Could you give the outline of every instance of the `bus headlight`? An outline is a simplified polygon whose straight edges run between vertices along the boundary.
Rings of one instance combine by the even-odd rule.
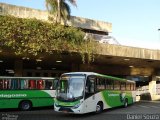
[[[59,105],[56,101],[55,103],[55,106],[58,107],[59,107]]]
[[[79,103],[77,104],[71,108],[75,109],[78,108],[81,104],[82,103]]]

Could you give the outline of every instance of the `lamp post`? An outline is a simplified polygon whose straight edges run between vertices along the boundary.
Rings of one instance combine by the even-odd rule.
[[[158,38],[159,37],[158,39],[160,40],[160,35],[158,32]],[[159,33],[160,31],[160,28],[158,30]]]

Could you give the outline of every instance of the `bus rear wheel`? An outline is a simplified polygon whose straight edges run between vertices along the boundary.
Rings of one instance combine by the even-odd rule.
[[[103,103],[102,102],[98,102],[98,104],[96,106],[96,113],[101,113],[103,110]]]
[[[125,99],[124,104],[125,109],[127,106],[128,108],[128,99]]]
[[[19,107],[21,110],[26,111],[31,109],[32,107],[32,103],[29,101],[22,101],[21,103],[20,101]]]

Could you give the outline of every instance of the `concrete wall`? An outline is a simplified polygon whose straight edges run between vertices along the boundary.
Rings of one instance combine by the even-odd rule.
[[[124,67],[118,66],[113,66],[105,65],[107,66],[103,65],[104,66],[97,65],[81,64],[80,66],[79,64],[79,69],[74,69],[71,71],[82,71],[80,72],[86,71],[90,72],[91,71],[104,74],[115,75],[134,75],[132,76],[136,75],[149,76],[150,76],[154,73],[154,69],[152,68],[133,68],[122,66]]]
[[[14,5],[4,4],[6,3],[0,3],[0,13],[1,15],[5,15],[7,14],[22,18],[34,18],[45,21],[48,21],[48,16],[51,16],[48,13],[48,12],[40,10],[34,9],[23,7],[18,6]],[[95,20],[84,18],[72,16],[70,21],[66,21],[67,25],[78,27],[82,28],[95,30],[107,32],[111,32],[112,30],[112,24],[108,22],[106,22]],[[62,23],[63,25],[63,22]]]
[[[153,76],[152,81],[149,82],[149,91],[151,96],[151,100],[153,100],[160,101],[160,95],[158,95],[156,90],[157,88],[156,87],[156,83],[157,77],[155,76]]]
[[[96,46],[96,50],[97,49],[99,54],[104,55],[118,56],[127,57],[136,58],[147,59],[160,60],[160,50],[156,50],[143,48],[139,48],[126,46],[117,45],[107,44],[98,44],[100,45]]]

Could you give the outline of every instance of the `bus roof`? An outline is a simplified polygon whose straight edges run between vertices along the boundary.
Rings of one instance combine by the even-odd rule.
[[[135,83],[135,81],[125,79],[111,76],[107,75],[105,75],[93,72],[68,72],[70,73],[65,73],[61,75],[68,74],[83,74],[88,76],[91,75],[101,76],[102,77],[115,80],[126,82],[126,81],[129,82]]]

